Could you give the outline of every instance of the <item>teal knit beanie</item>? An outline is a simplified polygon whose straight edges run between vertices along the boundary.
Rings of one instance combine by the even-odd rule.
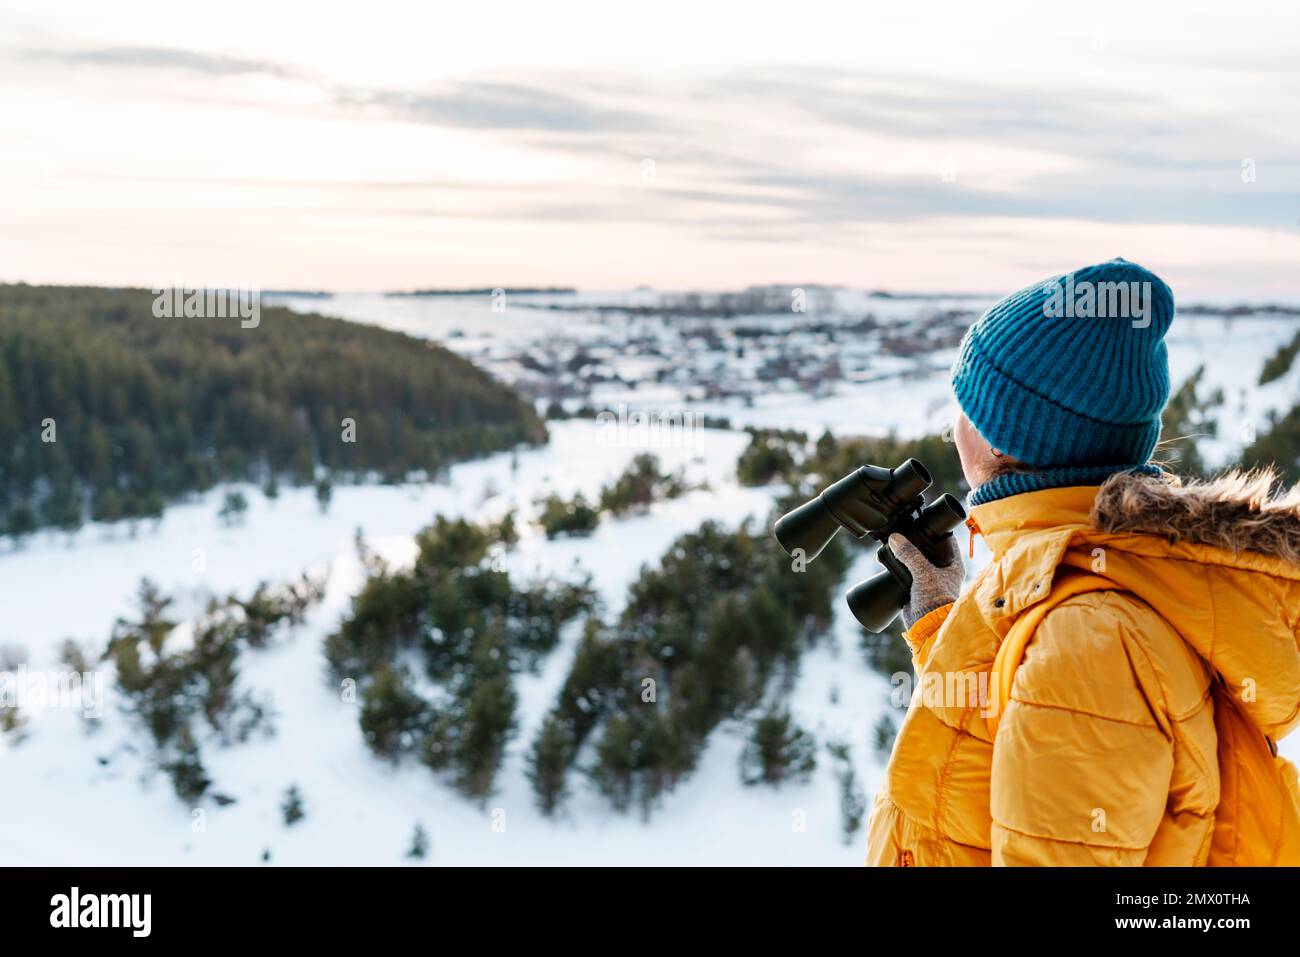
[[[1143,267],[1119,258],[1039,282],[996,303],[966,332],[953,372],[953,388],[959,405],[980,434],[994,447],[1033,467],[1129,466],[1146,464],[1158,440],[1161,415],[1170,389],[1166,346],[1163,339],[1175,313],[1172,293],[1165,283]]]

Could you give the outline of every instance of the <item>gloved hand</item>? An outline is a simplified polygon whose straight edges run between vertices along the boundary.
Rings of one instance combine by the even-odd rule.
[[[954,537],[949,536],[945,542],[953,561],[946,567],[936,567],[902,535],[890,534],[888,541],[889,548],[900,561],[907,567],[913,579],[909,600],[902,613],[906,630],[910,629],[915,623],[931,611],[956,600],[965,577],[965,567]]]

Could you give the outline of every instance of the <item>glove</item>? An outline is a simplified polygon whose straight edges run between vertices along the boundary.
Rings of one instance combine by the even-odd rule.
[[[911,574],[913,580],[908,601],[902,612],[906,630],[910,628],[928,613],[957,599],[965,577],[965,567],[954,537],[949,535],[940,548],[946,548],[953,561],[946,567],[936,567],[902,535],[890,534],[888,541],[889,548]]]

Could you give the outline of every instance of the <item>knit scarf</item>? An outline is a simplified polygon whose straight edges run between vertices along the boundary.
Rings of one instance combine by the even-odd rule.
[[[1012,496],[1051,488],[1100,485],[1111,475],[1121,472],[1158,476],[1163,474],[1158,467],[1151,465],[1117,465],[1113,466],[1070,466],[1029,471],[1004,473],[973,489],[969,497],[969,505],[976,506]]]

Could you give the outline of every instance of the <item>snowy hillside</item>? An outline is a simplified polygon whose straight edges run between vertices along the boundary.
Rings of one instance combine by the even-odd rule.
[[[253,864],[267,851],[275,864],[401,864],[417,823],[430,835],[429,864],[859,864],[864,836],[843,843],[834,766],[821,756],[810,783],[748,788],[739,781],[740,727],[726,724],[713,734],[698,770],[672,792],[647,824],[635,813],[617,814],[582,781],[557,820],[540,815],[524,773],[524,753],[566,674],[578,635],[573,627],[536,673],[516,677],[520,721],[492,798],[480,809],[416,763],[394,768],[375,758],[362,739],[356,709],[327,681],[321,641],[335,628],[364,578],[353,536],[395,564],[413,560],[414,533],[438,514],[494,519],[514,508],[526,520],[548,492],[593,494],[645,448],[607,441],[590,420],[553,421],[547,447],[455,465],[444,483],[416,486],[338,486],[324,515],[310,489],[283,489],[275,501],[245,487],[250,507],[243,524],[228,527],[217,519],[224,488],[168,510],[157,523],[87,527],[75,534],[43,533],[0,555],[1,647],[33,669],[59,669],[59,646],[67,638],[101,649],[117,616],[133,613],[136,585],[145,576],[176,597],[183,617],[197,615],[209,595],[248,594],[261,581],[284,582],[306,572],[327,575],[327,593],[303,624],[242,659],[241,685],[273,699],[275,735],[224,748],[205,742],[204,758],[216,792],[236,799],[226,807],[204,798],[197,819],[149,760],[147,739],[118,712],[111,694],[101,722],[89,731],[76,710],[31,708],[19,739],[0,746],[6,827],[0,831],[0,864]],[[951,358],[950,346],[908,357],[880,355],[873,344],[856,361],[879,376],[858,375],[847,359],[834,386],[816,397],[788,383],[761,389],[764,364],[732,341],[708,358],[693,337],[662,323],[519,309],[484,318],[482,304],[359,296],[302,302],[301,308],[359,318],[441,340],[503,376],[526,348],[591,351],[618,374],[583,393],[588,400],[664,411],[682,407],[683,392],[670,367],[715,368],[720,396],[691,404],[692,410],[728,416],[736,428],[750,423],[836,432],[915,435],[940,431],[953,414],[942,369]],[[512,573],[587,571],[612,618],[644,562],[655,562],[677,536],[712,518],[733,526],[750,517],[765,522],[777,489],[739,487],[734,468],[748,437],[735,429],[700,429],[679,445],[651,447],[667,470],[684,468],[689,481],[708,485],[631,517],[605,520],[590,538],[550,540],[523,520],[520,541],[503,559]],[[1295,319],[1199,317],[1176,323],[1169,343],[1175,384],[1205,363],[1207,386],[1225,389],[1218,440],[1202,449],[1213,462],[1227,462],[1269,410],[1289,408],[1300,393],[1300,367],[1263,389],[1253,386],[1262,361],[1295,329]],[[858,644],[859,629],[837,596],[833,638],[804,653],[789,704],[796,719],[822,742],[839,736],[851,743],[853,767],[869,798],[883,768],[872,746],[872,728],[890,706],[888,680],[868,667]],[[923,309],[976,309],[981,304],[960,301],[925,304],[874,303],[889,325]],[[825,331],[798,332],[801,320],[778,334],[809,354],[826,351]],[[300,790],[307,816],[287,829],[279,806],[290,785]],[[846,584],[875,570],[870,552],[860,548]],[[1300,757],[1295,735],[1282,749]]]
[[[541,818],[522,774],[522,752],[565,675],[572,641],[553,652],[539,676],[520,676],[521,728],[501,776],[501,792],[480,811],[419,767],[389,769],[363,744],[354,709],[326,684],[321,645],[362,580],[352,535],[360,526],[370,546],[394,562],[413,557],[411,533],[436,512],[489,516],[515,506],[527,511],[540,492],[591,490],[623,469],[637,449],[604,447],[592,422],[557,423],[549,447],[519,454],[517,472],[508,454],[455,467],[448,485],[424,488],[340,487],[324,517],[309,490],[286,491],[273,503],[253,492],[246,526],[224,529],[216,518],[219,495],[169,510],[157,528],[142,528],[133,539],[91,527],[74,538],[48,536],[0,559],[9,613],[2,641],[26,646],[29,668],[57,668],[57,646],[67,636],[102,642],[114,616],[131,612],[136,581],[149,575],[167,591],[191,595],[194,613],[204,592],[247,592],[262,578],[284,578],[296,570],[329,571],[328,595],[305,624],[266,651],[248,654],[243,679],[275,700],[274,738],[204,752],[215,790],[238,799],[226,808],[206,803],[205,831],[192,831],[191,815],[159,773],[149,774],[142,737],[108,706],[100,728],[87,734],[76,711],[54,710],[31,714],[25,740],[0,752],[5,779],[24,783],[6,793],[10,819],[24,824],[0,837],[0,858],[6,863],[254,863],[267,847],[278,864],[399,864],[417,821],[431,834],[433,863],[675,863],[683,860],[746,863],[857,863],[862,849],[840,842],[837,798],[827,766],[809,784],[776,790],[743,788],[737,772],[741,741],[726,729],[715,735],[700,771],[675,791],[648,826],[635,815],[618,815],[582,788],[557,822]],[[653,507],[649,515],[604,523],[590,539],[548,541],[534,529],[506,559],[513,569],[566,571],[575,561],[590,572],[607,606],[617,609],[642,562],[657,558],[674,538],[711,516],[731,523],[768,514],[772,490],[739,488],[732,477],[744,434],[704,430],[696,448],[655,448],[663,464],[711,487]],[[812,730],[840,732],[854,744],[858,772],[873,789],[880,770],[868,751],[867,731],[888,703],[888,683],[863,663],[853,623],[840,620],[838,650],[828,642],[806,655],[791,709]],[[291,830],[283,827],[278,802],[294,783],[303,793],[307,816]],[[806,832],[790,827],[795,811],[806,811]],[[206,570],[192,571],[194,549],[205,553]],[[67,581],[84,582],[74,601],[66,600]],[[505,831],[493,830],[494,809],[505,810]]]

